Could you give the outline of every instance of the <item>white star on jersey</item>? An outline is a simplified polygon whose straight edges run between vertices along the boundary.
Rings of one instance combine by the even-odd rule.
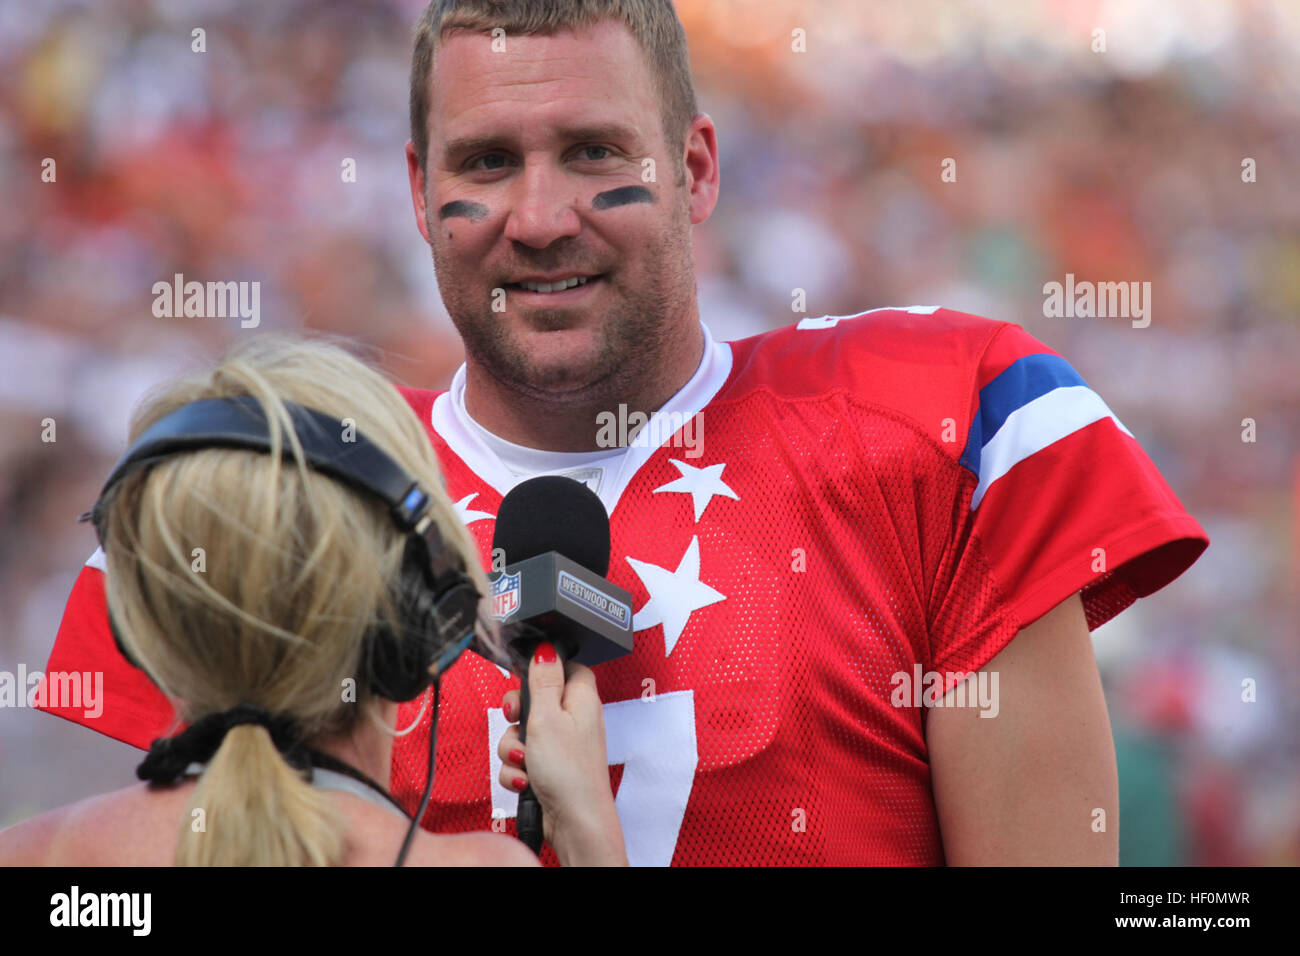
[[[630,557],[626,558],[648,592],[649,598],[645,605],[634,614],[633,628],[637,631],[663,624],[666,656],[670,654],[694,611],[724,600],[725,596],[700,581],[700,549],[698,537],[693,538],[676,570],[672,571]]]
[[[667,484],[654,489],[654,493],[673,491],[691,494],[693,501],[694,519],[697,523],[714,495],[721,495],[739,501],[739,495],[721,480],[721,474],[725,466],[725,462],[701,468],[697,468],[678,460],[669,458],[670,462],[680,471],[681,477]]]
[[[457,514],[466,526],[476,521],[493,518],[494,516],[487,512],[469,510],[469,505],[472,500],[478,496],[478,493],[473,493],[456,502],[454,506]]]

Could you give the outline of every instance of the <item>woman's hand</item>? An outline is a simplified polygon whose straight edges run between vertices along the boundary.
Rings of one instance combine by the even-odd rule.
[[[545,839],[553,846],[563,866],[628,865],[621,827],[615,811],[607,763],[602,706],[591,669],[575,663],[561,665],[551,643],[540,644],[529,667],[530,710],[526,745],[520,741],[517,724],[510,726],[497,746],[503,762],[500,777],[502,785],[519,794],[530,784],[543,809]],[[508,720],[517,721],[520,715],[520,692],[514,689],[503,696],[503,709]]]

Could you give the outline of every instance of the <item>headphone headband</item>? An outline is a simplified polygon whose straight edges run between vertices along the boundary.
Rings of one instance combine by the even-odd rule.
[[[217,447],[242,449],[272,453],[272,443],[263,407],[253,396],[243,395],[226,398],[201,399],[178,408],[149,427],[134,441],[112,471],[90,516],[100,531],[102,504],[111,488],[131,472],[150,467],[175,454]],[[305,460],[312,468],[385,502],[402,531],[414,530],[430,504],[429,495],[385,452],[358,432],[345,440],[339,419],[285,400]],[[287,460],[295,459],[292,443],[281,441],[281,455]]]

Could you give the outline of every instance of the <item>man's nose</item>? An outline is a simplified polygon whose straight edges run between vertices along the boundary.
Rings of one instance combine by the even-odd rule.
[[[545,248],[560,238],[577,236],[581,230],[581,222],[576,209],[577,200],[576,192],[561,171],[538,164],[526,167],[524,173],[516,179],[505,229],[506,238],[536,248]]]

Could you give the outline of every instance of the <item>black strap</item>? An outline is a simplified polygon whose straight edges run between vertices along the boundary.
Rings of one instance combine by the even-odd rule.
[[[336,772],[349,777],[365,785],[382,796],[403,815],[406,819],[410,820],[410,814],[402,804],[386,789],[367,775],[338,759],[317,750],[308,750],[309,758],[313,767]]]

